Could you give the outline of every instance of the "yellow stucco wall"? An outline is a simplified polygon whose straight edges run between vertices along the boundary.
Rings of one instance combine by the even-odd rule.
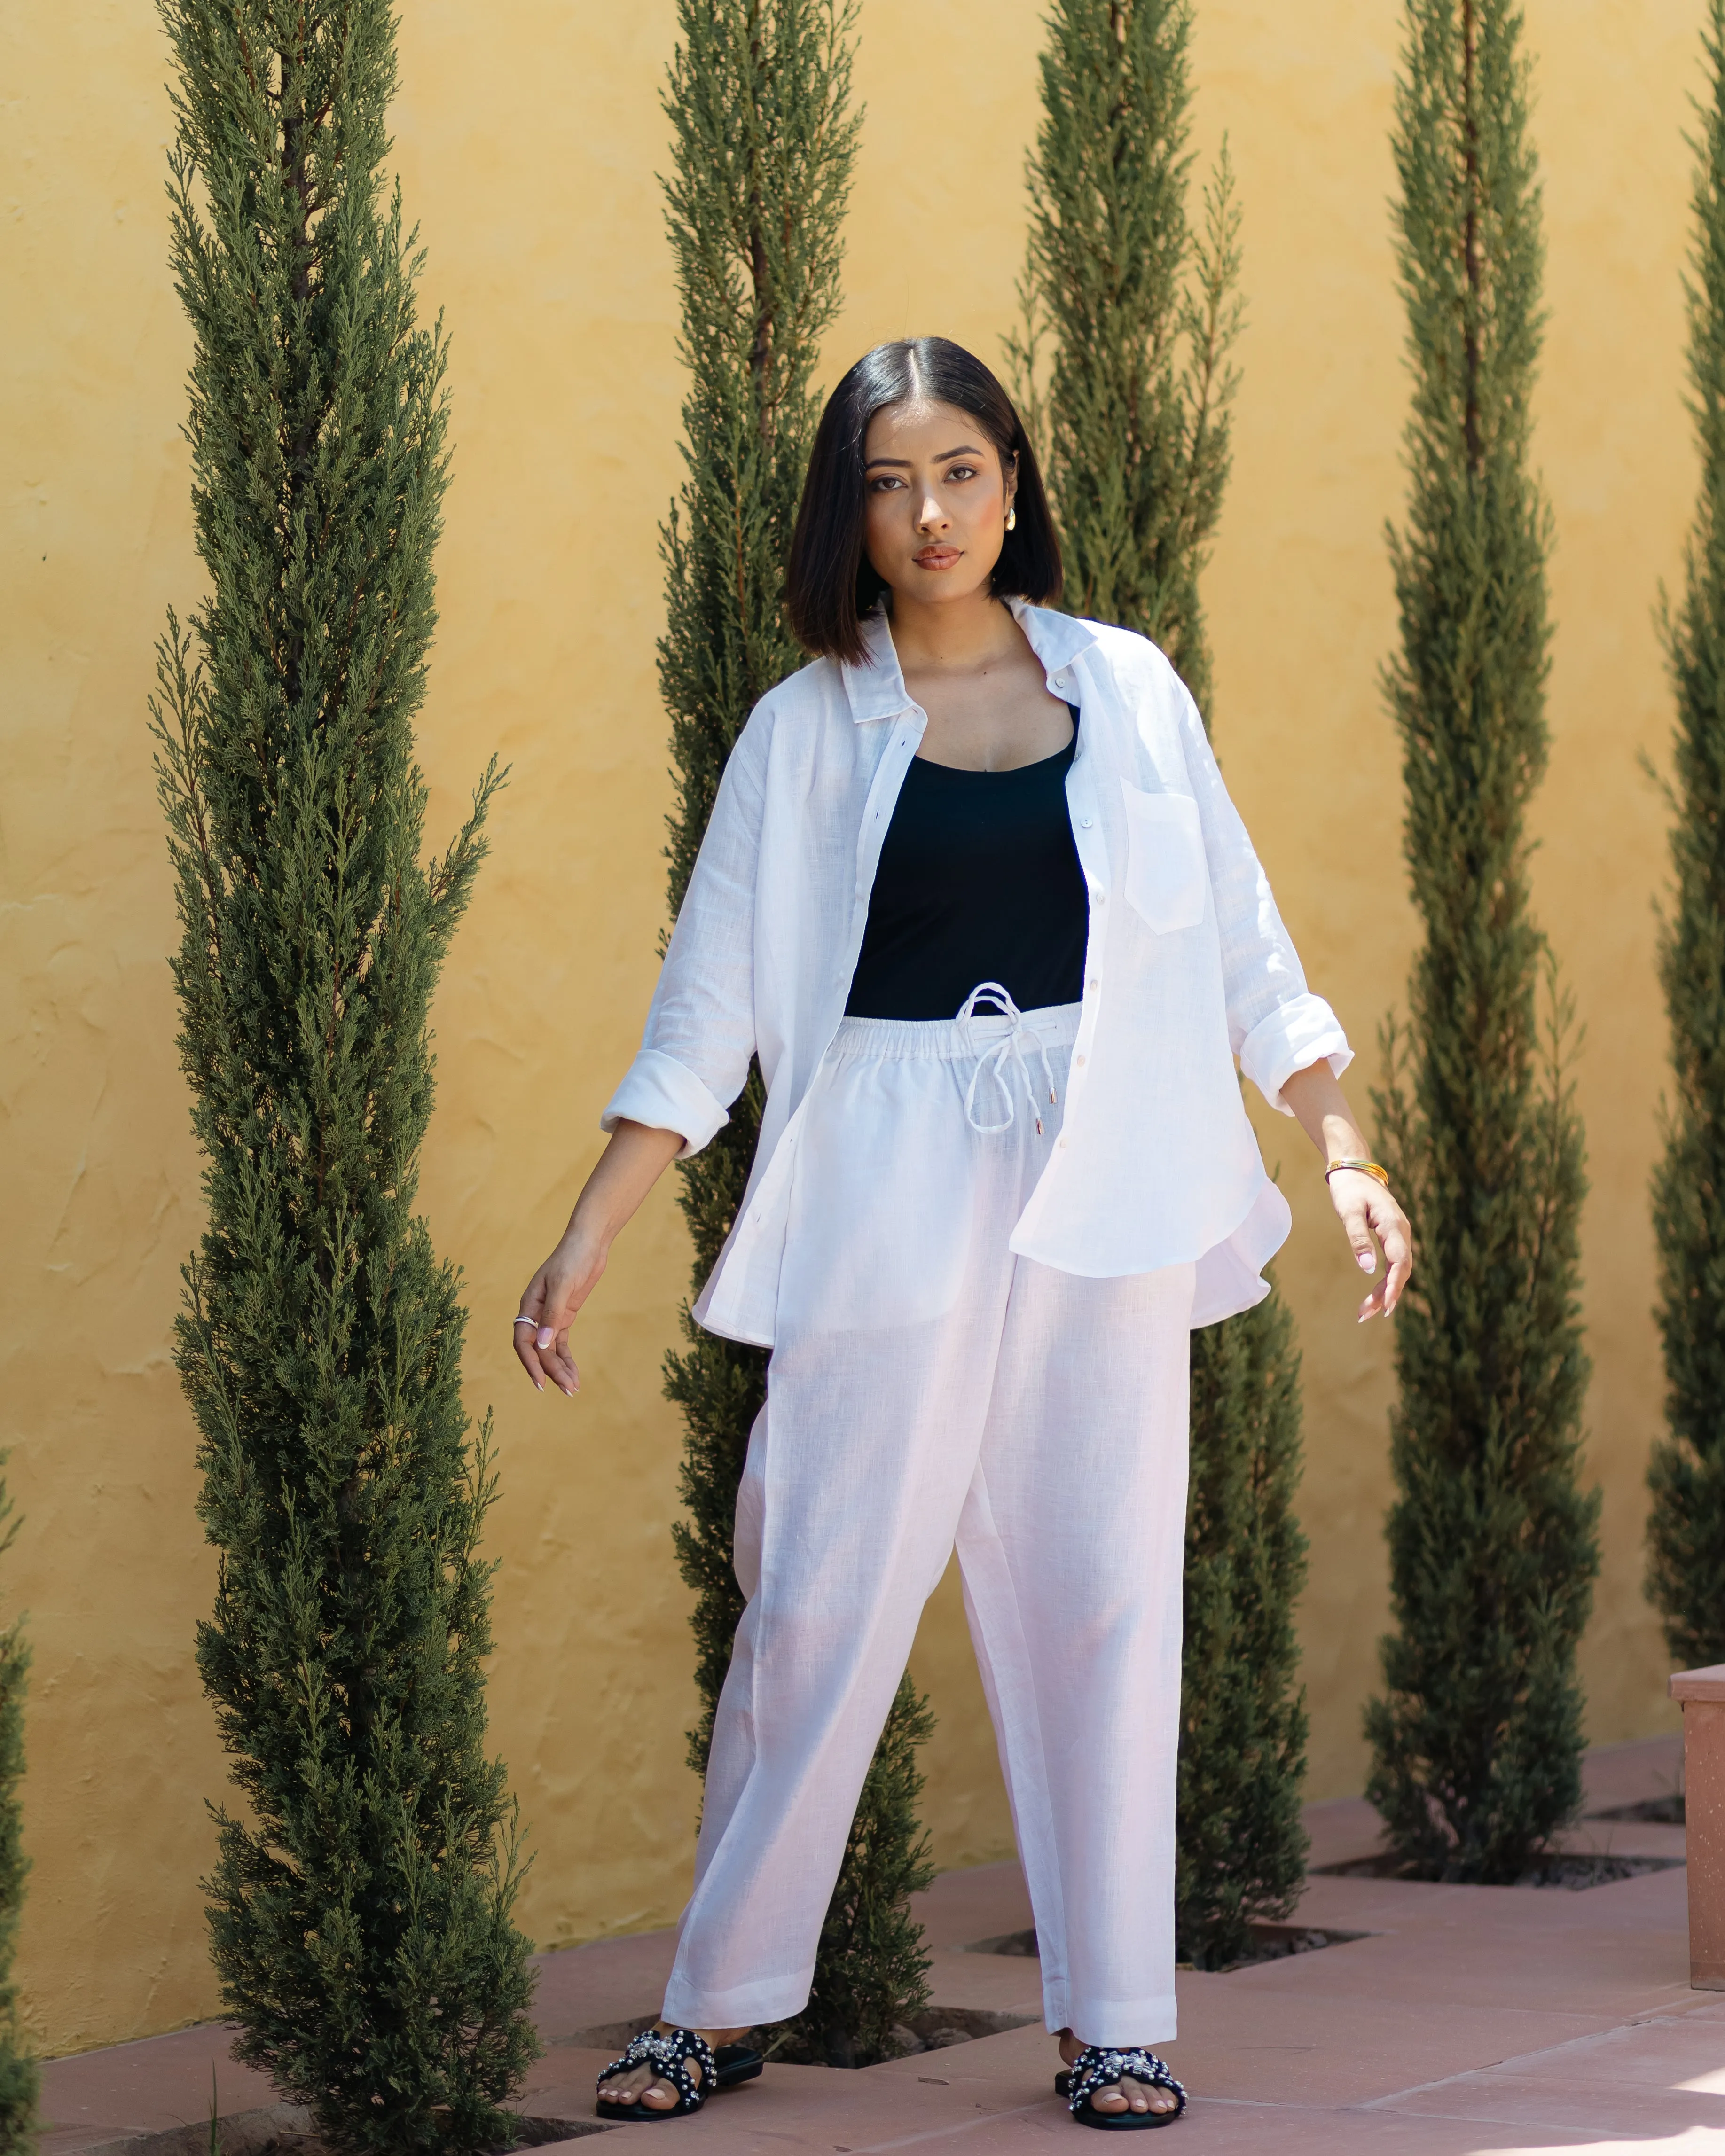
[[[503,1473],[492,1715],[538,1851],[523,1917],[547,1945],[670,1921],[686,1880],[695,1804],[680,1734],[692,1713],[682,1590],[668,1553],[678,1436],[657,1378],[688,1259],[668,1189],[621,1243],[584,1332],[579,1404],[531,1396],[508,1358],[508,1318],[597,1149],[596,1113],[634,1043],[660,917],[666,754],[652,662],[660,606],[655,531],[676,475],[677,367],[657,188],[670,0],[509,0],[487,11],[426,0],[404,12],[396,157],[431,254],[425,295],[453,328],[455,459],[424,754],[441,831],[494,747],[515,767],[438,1009],[441,1089],[424,1188],[435,1233],[470,1284],[470,1400],[496,1403]],[[36,1654],[27,1804],[34,1866],[21,1969],[33,2034],[54,2051],[148,2033],[213,2011],[198,1883],[223,1770],[189,1656],[213,1572],[193,1514],[192,1439],[167,1347],[199,1202],[165,959],[175,932],[142,715],[164,606],[196,598],[181,418],[188,338],[164,270],[165,48],[143,0],[9,9],[0,26],[4,542],[0,634],[3,758],[0,1086],[6,1139],[0,1412],[26,1529],[0,1574],[0,1605],[28,1609]],[[1538,804],[1538,898],[1590,1030],[1580,1081],[1594,1176],[1586,1235],[1590,1466],[1605,1486],[1605,1571],[1584,1659],[1594,1742],[1666,1727],[1662,1650],[1640,1593],[1640,1473],[1660,1411],[1645,1194],[1663,1055],[1651,905],[1663,880],[1661,810],[1635,759],[1666,740],[1669,707],[1649,609],[1678,562],[1693,467],[1680,399],[1686,96],[1694,81],[1701,0],[1528,0],[1548,191],[1551,323],[1538,445],[1558,517],[1553,773]],[[1385,0],[1199,0],[1198,146],[1230,133],[1245,212],[1249,307],[1235,477],[1209,583],[1223,758],[1309,964],[1361,1045],[1362,1097],[1378,1017],[1399,994],[1413,930],[1400,869],[1397,757],[1375,681],[1394,629],[1381,526],[1399,502],[1400,323],[1389,270],[1387,141],[1398,11]],[[857,84],[870,108],[849,237],[848,294],[825,377],[880,336],[936,328],[996,356],[1022,251],[1021,157],[1034,122],[1038,0],[864,0]],[[1263,1117],[1297,1218],[1282,1272],[1305,1350],[1312,1580],[1303,1613],[1315,1796],[1359,1787],[1359,1716],[1383,1617],[1388,1336],[1348,1322],[1357,1287],[1302,1142]],[[1004,1803],[950,1580],[927,1615],[915,1664],[942,1718],[928,1756],[927,1814],[943,1864],[990,1858],[1008,1846]]]

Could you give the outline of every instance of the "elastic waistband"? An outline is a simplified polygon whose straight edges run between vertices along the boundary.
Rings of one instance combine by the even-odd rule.
[[[971,1019],[919,1021],[846,1017],[842,1019],[829,1054],[845,1059],[955,1060],[971,1059],[1004,1040],[1016,1029],[1030,1031],[1046,1049],[1073,1045],[1082,1006],[1075,1003],[1024,1011],[1014,1020],[1004,1015],[979,1013]]]

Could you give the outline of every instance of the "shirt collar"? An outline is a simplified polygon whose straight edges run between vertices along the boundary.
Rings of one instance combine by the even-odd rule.
[[[897,717],[911,704],[882,603],[877,603],[860,625],[865,655],[861,665],[842,665],[841,673],[853,719],[859,721]],[[1093,625],[1081,619],[1014,598],[1008,603],[1049,676],[1069,665],[1096,640]]]

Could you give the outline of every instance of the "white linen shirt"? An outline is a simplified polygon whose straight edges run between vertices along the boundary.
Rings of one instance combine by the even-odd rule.
[[[1266,1172],[1240,1096],[1234,1061],[1284,1113],[1283,1082],[1322,1057],[1339,1075],[1353,1054],[1330,1006],[1311,993],[1242,822],[1229,798],[1193,701],[1161,650],[1139,635],[1014,601],[1013,608],[1056,696],[1078,706],[1081,719],[1065,794],[1091,905],[1083,991],[1061,1134],[1010,1238],[1011,1250],[1070,1273],[1105,1278],[1196,1261],[1195,1327],[1236,1313],[1269,1292],[1259,1274],[1291,1225],[1287,1204]],[[865,663],[814,662],[773,688],[753,710],[732,751],[652,999],[640,1051],[601,1117],[607,1132],[624,1118],[680,1133],[687,1156],[711,1141],[757,1055],[767,1092],[759,1142],[742,1207],[692,1314],[713,1332],[772,1346],[794,1168],[807,1094],[845,1014],[882,842],[927,716],[908,695],[884,613],[865,622]]]

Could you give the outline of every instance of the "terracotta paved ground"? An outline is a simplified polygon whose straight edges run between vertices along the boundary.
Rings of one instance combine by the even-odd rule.
[[[1167,2149],[1201,2156],[1489,2156],[1496,2151],[1569,2152],[1604,2145],[1681,2156],[1725,2156],[1725,1994],[1688,1989],[1683,1871],[1675,1868],[1583,1891],[1419,1887],[1364,1878],[1313,1876],[1298,1915],[1302,1924],[1369,1936],[1225,1975],[1182,1974],[1180,2039],[1163,2048],[1194,2099]],[[1055,2045],[1040,2029],[1034,1959],[963,1949],[1028,1927],[1030,1917],[1015,1865],[945,1875],[924,1899],[937,2006],[996,2033],[856,2073],[781,2066],[670,2129],[685,2156],[860,2156],[890,2149],[956,2156],[1089,2149],[1050,2091]],[[221,2029],[210,2025],[49,2064],[44,2070],[45,2152],[66,2156],[202,2156],[214,2061],[228,2156],[240,2156],[267,2131],[268,2084],[228,2061]],[[622,2027],[651,2015],[669,1963],[671,1936],[661,1932],[542,1956],[538,2014],[547,2047],[521,2108],[592,2132],[592,2081]],[[1594,1753],[1589,1761],[1591,1808],[1634,1801],[1672,1786],[1677,1746],[1662,1742]],[[1362,1802],[1311,1808],[1314,1865],[1361,1856],[1375,1846],[1376,1819]],[[1589,1820],[1572,1844],[1630,1855],[1681,1856],[1682,1830]],[[136,2144],[180,2126],[179,2143]]]

